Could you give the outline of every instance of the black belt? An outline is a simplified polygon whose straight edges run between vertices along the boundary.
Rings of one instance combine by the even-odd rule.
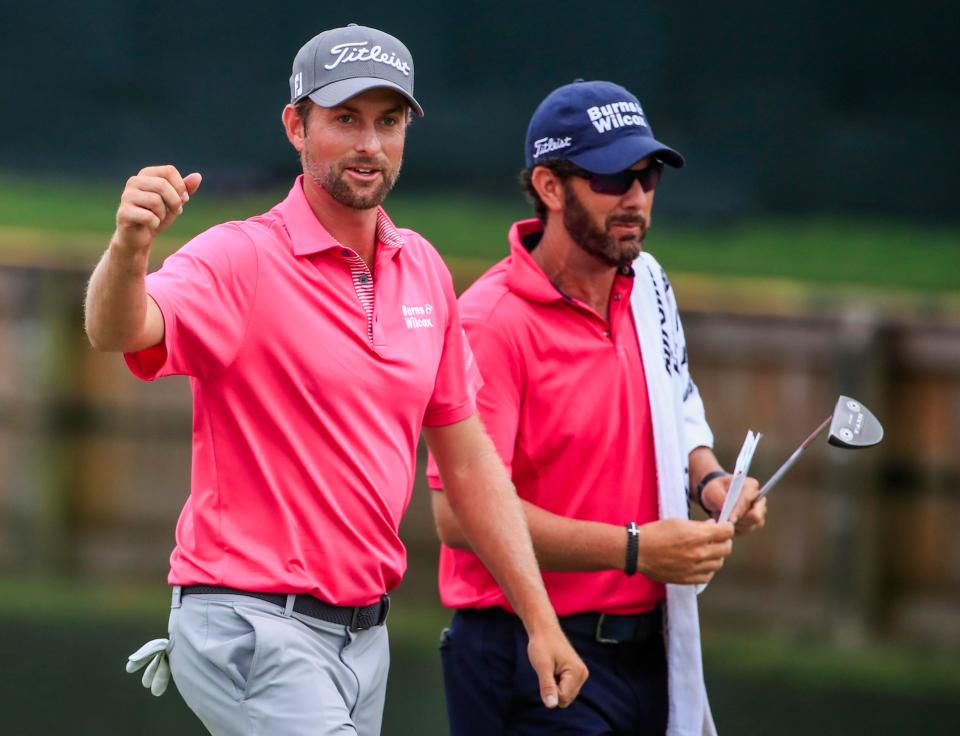
[[[332,623],[349,627],[351,631],[361,631],[383,624],[386,620],[390,605],[389,595],[383,595],[380,601],[370,605],[357,607],[339,606],[327,603],[307,594],[297,594],[292,608],[294,612]],[[287,595],[278,593],[260,593],[221,586],[203,585],[195,585],[181,587],[181,596],[201,594],[231,594],[249,596],[283,607],[287,605]]]
[[[590,612],[559,617],[560,625],[566,633],[585,636],[603,644],[644,643],[661,637],[663,630],[663,606],[659,603],[653,610],[643,613],[627,615],[619,615]],[[508,619],[520,622],[520,618],[498,607],[478,609],[459,609],[459,615],[469,618]]]
[[[638,614],[620,615],[590,612],[559,617],[561,627],[568,633],[590,637],[595,641],[603,644],[644,643],[662,635],[663,629],[662,607],[659,605],[650,611]]]

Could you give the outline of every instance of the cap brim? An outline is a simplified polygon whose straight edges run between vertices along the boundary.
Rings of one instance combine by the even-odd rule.
[[[675,168],[683,167],[685,160],[678,152],[649,136],[632,135],[618,138],[606,146],[568,157],[571,161],[589,171],[599,174],[610,174],[625,170],[648,156],[652,156]]]
[[[347,79],[336,81],[314,91],[308,95],[311,100],[321,107],[334,107],[357,95],[370,89],[381,88],[394,90],[403,96],[409,103],[418,117],[423,117],[424,113],[418,102],[406,91],[398,85],[390,81],[375,77],[356,77]]]

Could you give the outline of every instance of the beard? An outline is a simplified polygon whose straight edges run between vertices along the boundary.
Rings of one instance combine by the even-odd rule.
[[[607,265],[619,268],[629,266],[641,253],[648,226],[644,218],[638,214],[624,214],[607,216],[602,230],[596,225],[593,218],[569,185],[564,183],[564,200],[563,223],[572,240],[582,249]],[[615,238],[610,235],[610,227],[617,224],[640,225],[639,235],[629,234]]]
[[[325,167],[311,159],[309,151],[304,147],[302,162],[305,175],[311,178],[338,202],[353,209],[364,210],[378,207],[396,184],[402,161],[397,164],[396,168],[391,170],[386,157],[368,157],[360,156]],[[377,168],[381,174],[379,183],[360,188],[352,186],[346,179],[347,168]]]

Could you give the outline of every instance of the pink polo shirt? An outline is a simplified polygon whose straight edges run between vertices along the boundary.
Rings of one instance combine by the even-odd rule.
[[[634,279],[632,273],[618,273],[611,292],[609,322],[586,305],[562,294],[547,278],[528,252],[539,240],[543,228],[537,220],[516,223],[509,232],[511,255],[488,271],[459,298],[461,316],[484,381],[477,398],[479,415],[510,472],[520,497],[561,516],[620,525],[651,522],[659,518],[652,427],[643,365],[629,302]],[[543,572],[546,589],[559,616],[582,612],[633,613],[648,610],[665,597],[664,586],[639,574],[629,578],[620,570],[593,572]],[[499,606],[510,610],[505,596],[475,554],[442,546],[439,579],[442,603],[451,608],[481,608]],[[427,472],[431,488],[442,487],[433,462]]]
[[[397,527],[410,499],[420,425],[441,426],[472,416],[477,376],[467,375],[469,350],[460,325],[451,276],[434,248],[415,232],[396,228],[381,209],[378,214],[376,263],[372,275],[355,252],[337,242],[321,225],[308,204],[299,178],[284,201],[263,216],[219,225],[193,239],[147,278],[147,290],[164,314],[164,343],[126,358],[131,371],[144,380],[175,374],[189,375],[193,396],[193,456],[190,493],[178,522],[169,578],[171,584],[215,584],[262,592],[309,593],[336,605],[367,605],[398,584],[406,568],[406,555]]]

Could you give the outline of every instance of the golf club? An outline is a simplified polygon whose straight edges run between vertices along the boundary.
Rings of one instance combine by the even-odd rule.
[[[774,486],[793,465],[807,446],[829,425],[830,429],[828,437],[829,444],[846,449],[856,449],[874,446],[883,439],[883,427],[873,414],[860,402],[853,398],[841,395],[832,414],[810,434],[784,463],[771,477],[761,489],[757,500],[766,496]]]

